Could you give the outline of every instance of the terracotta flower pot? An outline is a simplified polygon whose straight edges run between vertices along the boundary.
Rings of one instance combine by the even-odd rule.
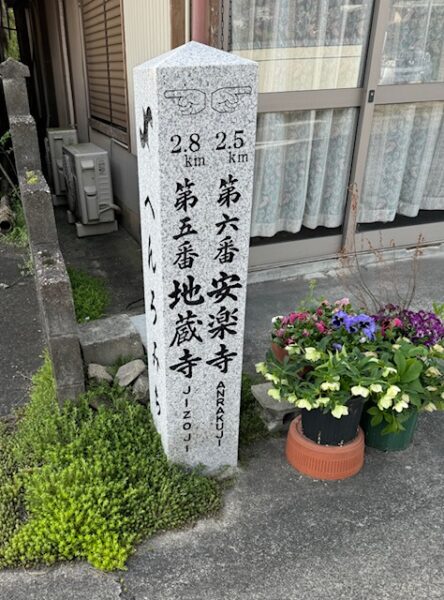
[[[351,441],[341,446],[334,446],[320,445],[303,436],[300,416],[291,422],[286,444],[286,456],[289,463],[301,473],[320,480],[341,480],[355,475],[360,471],[364,463],[364,451],[365,447],[363,430],[359,427],[357,436]]]
[[[279,362],[283,362],[286,356],[287,358],[288,354],[288,353],[286,349],[273,342],[271,345],[271,349],[275,357]]]

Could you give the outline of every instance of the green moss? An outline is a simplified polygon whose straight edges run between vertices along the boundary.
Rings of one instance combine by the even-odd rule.
[[[0,449],[2,456],[0,474],[0,566],[24,566],[40,563],[51,564],[58,560],[86,559],[95,567],[106,570],[123,568],[136,543],[157,531],[181,526],[218,509],[221,504],[221,489],[218,483],[194,471],[189,472],[167,462],[148,410],[135,402],[123,389],[102,387],[89,391],[76,403],[68,403],[61,409],[57,404],[50,362],[46,356],[44,365],[34,378],[31,398],[15,433],[0,430]],[[107,395],[108,402],[95,411],[88,406],[94,395]]]
[[[257,440],[268,436],[268,432],[259,414],[256,401],[251,391],[252,380],[248,374],[243,374],[242,381],[241,404],[240,425],[239,438],[241,447],[246,446]]]
[[[68,268],[68,274],[70,278],[73,296],[76,318],[79,323],[97,319],[103,316],[109,302],[109,295],[104,281],[96,277],[94,277],[74,268]]]

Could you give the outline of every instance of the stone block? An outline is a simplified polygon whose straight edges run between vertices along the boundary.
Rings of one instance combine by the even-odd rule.
[[[259,406],[259,411],[264,422],[270,432],[286,431],[290,423],[299,413],[299,409],[289,402],[275,400],[268,395],[268,391],[273,387],[271,383],[252,385],[251,391]]]
[[[50,244],[54,245],[58,244],[58,239],[51,194],[47,184],[40,171],[35,173],[32,180],[37,179],[36,183],[28,183],[25,176],[19,177],[21,196],[31,247],[37,247],[41,245]]]
[[[77,324],[75,318],[74,308],[70,283],[63,258],[58,246],[48,246],[43,250],[38,250],[33,253],[34,262],[36,287],[46,334],[49,337],[63,335],[77,335]]]
[[[40,171],[42,170],[36,127],[34,119],[30,115],[24,116],[10,117],[10,128],[17,171],[20,176],[25,176],[26,171]]]
[[[126,364],[121,366],[118,370],[115,377],[115,383],[123,387],[127,387],[128,386],[137,379],[140,375],[146,371],[146,366],[144,362],[140,359],[136,359]]]
[[[140,337],[137,331],[128,315],[124,314],[102,319],[79,325],[78,329],[83,356],[86,363],[96,363],[108,366],[115,364],[117,360],[124,358],[130,359],[144,358],[144,352]]]
[[[3,79],[3,88],[7,106],[8,113],[9,117],[21,115],[29,115],[30,111],[27,90],[25,78],[17,79]]]
[[[67,336],[51,337],[48,338],[48,347],[53,366],[54,374],[56,381],[58,397],[60,401],[65,400],[61,396],[68,390],[77,390],[76,393],[81,393],[84,389],[84,374],[83,365],[81,357],[79,341],[77,335],[65,335]]]

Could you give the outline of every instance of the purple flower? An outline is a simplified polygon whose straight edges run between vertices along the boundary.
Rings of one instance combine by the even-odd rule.
[[[348,316],[344,311],[338,311],[337,313],[333,315],[331,323],[331,326],[336,329],[342,326],[349,317]]]
[[[332,346],[335,350],[339,351],[342,350],[342,344],[338,343],[333,343]]]

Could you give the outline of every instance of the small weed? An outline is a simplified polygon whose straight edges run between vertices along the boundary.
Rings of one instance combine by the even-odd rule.
[[[109,293],[103,280],[73,268],[68,268],[68,274],[71,282],[76,318],[79,323],[97,319],[103,316],[109,302]]]

